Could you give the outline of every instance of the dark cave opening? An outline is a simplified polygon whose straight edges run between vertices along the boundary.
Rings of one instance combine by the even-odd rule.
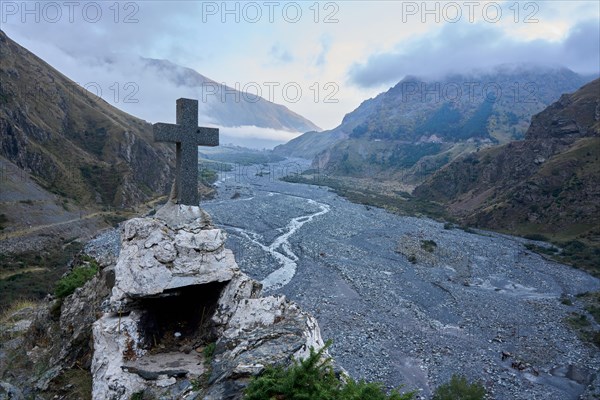
[[[157,296],[147,297],[138,300],[137,308],[142,311],[142,317],[140,322],[141,334],[144,348],[155,352],[165,352],[179,350],[183,347],[195,348],[215,340],[215,333],[211,319],[214,314],[221,292],[228,282],[212,282],[207,284],[195,285],[167,290]]]

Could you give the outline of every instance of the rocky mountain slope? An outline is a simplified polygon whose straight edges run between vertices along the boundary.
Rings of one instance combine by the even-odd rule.
[[[536,233],[559,239],[576,238],[598,244],[600,239],[600,80],[596,79],[571,94],[565,94],[556,102],[532,118],[532,123],[525,136],[525,140],[512,142],[505,145],[480,151],[454,161],[436,173],[414,191],[414,196],[444,204],[452,214],[469,223],[483,227],[521,233]]]
[[[167,60],[144,59],[147,70],[153,70],[158,79],[169,81],[182,89],[191,89],[195,92],[198,99],[205,99],[207,108],[205,112],[216,125],[229,127],[253,125],[252,126],[297,132],[303,132],[316,130],[320,131],[319,127],[307,119],[293,112],[283,105],[277,104],[250,93],[243,93],[221,83],[216,82],[192,69],[177,65]]]
[[[0,154],[38,179],[42,186],[51,191],[73,199],[82,204],[110,205],[119,207],[137,204],[157,194],[165,194],[171,181],[171,164],[175,152],[168,146],[154,143],[150,124],[118,110],[83,89],[30,52],[22,47],[0,32],[0,79],[2,83],[0,90]]]
[[[584,78],[567,69],[556,69],[527,66],[502,66],[490,72],[447,76],[437,81],[408,77],[386,92],[364,102],[355,110],[345,116],[340,126],[330,131],[319,134],[309,133],[275,149],[281,154],[314,158],[313,165],[331,174],[359,177],[378,177],[386,179],[418,181],[460,155],[497,143],[503,143],[523,137],[532,116],[557,99],[562,93],[574,90],[585,82]]]
[[[311,159],[317,155],[317,154],[333,145],[338,141],[346,137],[346,135],[340,130],[334,130],[325,132],[311,131],[305,133],[295,138],[284,144],[276,146],[273,150],[275,154],[288,157],[295,157]]]

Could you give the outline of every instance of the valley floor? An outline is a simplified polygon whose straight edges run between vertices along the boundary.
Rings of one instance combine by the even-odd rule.
[[[480,379],[496,399],[575,399],[592,395],[587,385],[594,384],[600,391],[600,377],[595,376],[600,367],[600,352],[594,347],[579,340],[576,331],[565,321],[583,319],[597,331],[598,326],[581,305],[582,294],[600,290],[600,281],[581,271],[547,260],[525,248],[529,240],[487,232],[470,233],[457,229],[445,229],[443,224],[429,219],[397,216],[380,209],[351,203],[322,187],[282,182],[279,178],[291,170],[309,167],[301,160],[291,160],[266,167],[221,173],[217,199],[202,204],[217,225],[229,231],[228,245],[234,252],[242,270],[264,283],[267,292],[284,294],[317,316],[325,339],[333,339],[332,355],[353,377],[384,381],[390,387],[405,384],[427,396],[438,385],[447,381],[454,372],[464,374],[473,379]]]

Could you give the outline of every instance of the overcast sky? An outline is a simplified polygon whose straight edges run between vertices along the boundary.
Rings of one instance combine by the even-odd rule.
[[[151,122],[164,116],[149,105],[164,92],[164,82],[145,79],[134,63],[125,61],[130,56],[164,59],[189,67],[214,80],[232,87],[260,89],[263,97],[286,106],[325,129],[336,127],[345,114],[353,110],[363,101],[389,88],[406,75],[431,76],[506,63],[527,62],[566,66],[580,73],[597,73],[600,67],[600,3],[596,1],[511,1],[494,2],[348,1],[326,2],[303,1],[239,2],[152,1],[122,2],[37,2],[1,1],[1,28],[12,38],[79,83],[92,82],[100,76],[121,86],[120,98],[127,92],[123,85],[127,82],[137,82],[139,102],[136,106],[110,100],[110,88],[103,88],[104,97],[119,107]]]

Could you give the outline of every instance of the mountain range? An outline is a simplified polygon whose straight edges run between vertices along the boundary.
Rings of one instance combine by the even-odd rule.
[[[460,155],[483,148],[523,138],[532,116],[559,98],[562,93],[574,91],[589,79],[564,68],[550,68],[527,65],[497,67],[494,71],[451,75],[437,81],[407,77],[384,93],[365,101],[355,110],[345,116],[341,124],[332,130],[323,132],[309,132],[273,150],[278,154],[313,159],[313,166],[330,175],[397,180],[418,184],[427,176]]]
[[[274,103],[260,96],[250,93],[250,87],[247,93],[217,82],[199,73],[193,69],[180,66],[167,60],[147,59],[141,59],[145,72],[155,76],[158,81],[167,82],[177,87],[180,91],[185,91],[202,102],[203,110],[201,111],[200,122],[211,123],[224,127],[253,126],[293,132],[320,131],[319,127],[307,119],[295,113],[282,105]]]

